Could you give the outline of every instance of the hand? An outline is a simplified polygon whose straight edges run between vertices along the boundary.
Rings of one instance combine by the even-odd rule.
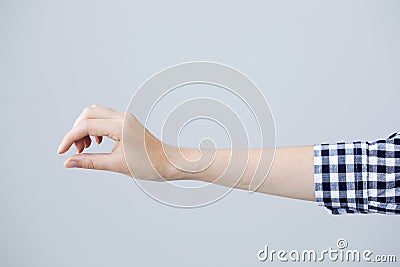
[[[84,109],[76,121],[72,129],[65,135],[58,149],[59,155],[67,152],[74,143],[79,153],[72,156],[66,160],[65,167],[70,168],[74,167],[118,172],[139,179],[156,181],[177,180],[195,180],[248,190],[254,175],[259,175],[258,180],[265,179],[268,172],[269,178],[258,188],[257,192],[306,200],[315,200],[314,192],[313,159],[313,146],[280,148],[276,149],[244,149],[232,150],[228,149],[204,150],[174,147],[164,144],[150,133],[132,114],[117,112],[109,108],[97,106],[92,106]],[[94,136],[99,145],[105,136],[110,138],[116,142],[111,153],[100,153],[96,154],[82,153],[84,149],[90,147],[92,141],[90,136]],[[274,163],[269,171],[270,164],[264,164],[274,157]],[[236,160],[232,163],[232,152],[236,152]],[[261,159],[260,166],[260,154],[266,155],[265,160]],[[261,167],[268,171],[256,172]],[[238,174],[241,179],[237,182]]]
[[[79,153],[72,156],[66,160],[64,166],[67,168],[80,168],[113,171],[124,174],[138,179],[142,179],[160,181],[170,173],[166,159],[163,150],[163,144],[156,138],[130,113],[123,113],[115,111],[109,108],[94,105],[84,109],[75,122],[72,129],[65,135],[57,151],[60,154],[67,152],[74,143]],[[115,144],[111,153],[81,153],[92,144],[91,136],[95,137],[97,144],[101,143],[104,136],[114,140]],[[132,161],[132,164],[127,164],[126,159]],[[125,128],[123,129],[124,121],[125,119]],[[125,156],[123,146],[125,146]]]

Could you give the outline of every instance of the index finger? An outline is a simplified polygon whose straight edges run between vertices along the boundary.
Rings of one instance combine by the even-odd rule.
[[[122,135],[122,125],[123,121],[119,119],[86,119],[79,123],[65,135],[57,151],[60,154],[64,153],[69,150],[72,144],[77,141],[86,136],[106,136],[116,141],[121,141]]]
[[[117,119],[123,117],[120,112],[118,112],[110,108],[105,107],[96,105],[92,105],[89,107],[87,107],[83,109],[83,110],[75,121],[73,125],[74,128],[77,124],[78,124],[85,119]]]

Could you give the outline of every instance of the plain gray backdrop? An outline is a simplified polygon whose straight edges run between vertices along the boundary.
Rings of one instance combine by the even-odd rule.
[[[268,99],[276,122],[278,146],[302,145],[338,141],[369,140],[383,138],[400,129],[399,112],[400,86],[400,1],[108,1],[12,1],[0,0],[0,112],[1,116],[0,233],[0,266],[259,266],[271,264],[259,262],[255,253],[266,245],[274,249],[326,249],[335,245],[338,238],[346,238],[351,249],[371,249],[377,254],[399,254],[400,235],[398,229],[400,217],[376,215],[331,216],[325,209],[313,203],[239,191],[234,191],[218,203],[199,209],[176,209],[158,203],[143,193],[130,178],[114,173],[63,169],[65,157],[57,155],[56,150],[61,139],[84,107],[93,104],[105,105],[121,111],[125,110],[134,91],[150,76],[168,66],[194,60],[207,60],[230,65],[242,71],[256,82]],[[107,142],[99,148],[91,151],[108,151],[113,142]],[[397,266],[386,262],[383,266]]]

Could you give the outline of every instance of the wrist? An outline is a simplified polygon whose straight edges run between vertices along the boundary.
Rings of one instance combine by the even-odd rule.
[[[163,144],[161,153],[163,157],[159,172],[162,177],[168,181],[181,180],[191,180],[195,179],[195,174],[198,169],[198,165],[197,161],[201,155],[200,150],[193,148],[181,148],[164,144]]]

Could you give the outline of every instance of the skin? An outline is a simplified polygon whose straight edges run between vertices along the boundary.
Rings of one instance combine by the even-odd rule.
[[[265,177],[257,172],[261,153],[271,153],[271,149],[230,150],[222,149],[216,151],[204,150],[193,148],[177,148],[163,143],[150,133],[132,114],[119,112],[106,107],[93,105],[84,109],[75,122],[72,128],[64,137],[56,153],[65,154],[74,144],[78,153],[68,158],[63,165],[67,168],[79,168],[112,171],[139,179],[155,181],[190,180],[196,180],[209,183],[213,182],[225,186],[247,190],[253,177],[259,179]],[[315,201],[314,183],[313,146],[304,146],[300,147],[288,147],[276,149],[273,163],[264,182],[257,188],[257,192],[279,196],[304,200]],[[92,136],[99,145],[105,136],[115,141],[115,145],[110,153],[81,153],[92,145]],[[248,159],[245,171],[236,164],[228,168],[232,153],[243,159]],[[180,167],[184,167],[185,171],[172,165],[171,162],[180,162]],[[127,150],[124,157],[123,146]],[[237,184],[237,176],[242,177]],[[135,164],[126,164],[131,161]]]

